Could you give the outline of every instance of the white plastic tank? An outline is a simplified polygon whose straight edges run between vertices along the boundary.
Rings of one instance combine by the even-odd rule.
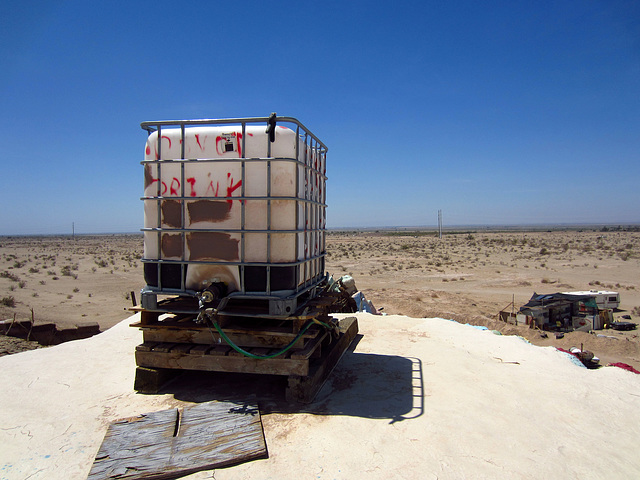
[[[326,147],[295,125],[296,131],[279,124],[275,129],[275,140],[270,142],[263,123],[259,125],[248,124],[193,126],[184,120],[178,128],[161,125],[149,135],[145,146],[144,175],[144,248],[145,278],[148,286],[161,290],[202,290],[215,281],[224,283],[230,292],[263,293],[286,296],[324,276]]]

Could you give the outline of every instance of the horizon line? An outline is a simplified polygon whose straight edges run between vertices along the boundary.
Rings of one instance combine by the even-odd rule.
[[[465,229],[491,229],[495,230],[502,229],[556,229],[568,228],[572,229],[581,228],[602,228],[606,227],[627,228],[640,228],[640,221],[636,222],[607,222],[573,223],[566,222],[548,223],[496,224],[462,224],[443,226],[441,230],[446,231]],[[87,232],[81,233],[77,232],[73,233],[12,233],[0,234],[0,238],[13,237],[63,237],[86,236],[109,235],[135,235],[142,234],[144,231],[113,231],[111,232]],[[392,231],[415,230],[433,230],[438,231],[438,225],[413,225],[391,226],[350,226],[326,227],[325,231],[368,231],[375,230]]]

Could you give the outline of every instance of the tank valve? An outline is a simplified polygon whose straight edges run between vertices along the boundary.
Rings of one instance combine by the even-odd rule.
[[[199,309],[201,310],[224,297],[226,293],[226,284],[219,282],[214,282],[204,289],[196,294],[199,304]]]
[[[211,291],[207,290],[203,290],[205,291],[201,292],[197,295],[199,302],[199,308],[201,309],[205,307],[205,304],[213,302],[214,298],[214,294]]]

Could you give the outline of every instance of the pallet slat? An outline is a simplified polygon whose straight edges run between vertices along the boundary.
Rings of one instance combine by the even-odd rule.
[[[136,348],[137,351],[151,351],[157,344],[157,342],[143,342],[143,344],[138,345]]]
[[[215,345],[210,347],[207,353],[208,355],[215,356],[225,356],[232,350],[229,346],[220,344],[221,345]]]
[[[340,323],[340,336],[338,340],[332,343],[328,351],[323,354],[322,361],[318,361],[314,362],[308,373],[303,376],[290,375],[288,379],[288,386],[286,392],[286,397],[288,401],[303,403],[311,403],[321,388],[357,334],[358,330],[357,318],[353,317],[344,318]]]
[[[189,353],[190,351],[194,346],[193,344],[179,344],[171,348],[171,352],[178,353]]]
[[[313,353],[317,350],[321,348],[322,341],[328,336],[328,332],[324,332],[322,336],[315,342],[309,342],[305,348],[291,353],[291,359],[307,359],[311,357]]]
[[[279,375],[307,375],[310,363],[305,359],[296,360],[284,358],[262,359],[254,359],[243,356],[223,355],[212,354],[211,349],[206,356],[199,354],[195,355],[181,353],[159,351],[155,350],[150,352],[140,351],[135,352],[137,366],[161,369],[177,369],[211,371],[266,374]]]
[[[169,353],[173,347],[175,347],[179,344],[173,343],[160,343],[153,347],[152,351],[158,353]]]
[[[203,344],[210,344],[219,342],[220,336],[217,331],[207,327],[197,327],[192,324],[178,325],[165,325],[161,322],[153,325],[142,326],[143,342],[169,342]],[[272,328],[263,328],[254,330],[247,328],[242,329],[234,328],[224,328],[225,334],[236,344],[249,347],[283,347],[289,344],[298,335],[289,328],[276,327]],[[307,341],[316,337],[322,330],[311,327],[296,344],[296,348],[302,348]]]
[[[211,346],[207,345],[195,345],[190,349],[190,354],[206,355],[207,353],[211,348]]]

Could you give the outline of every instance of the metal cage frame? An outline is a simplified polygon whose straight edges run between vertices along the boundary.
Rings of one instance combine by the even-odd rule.
[[[181,234],[184,245],[186,235],[192,232],[220,232],[240,236],[238,261],[199,260],[186,260],[183,247],[181,260],[162,259],[159,252],[158,258],[142,258],[144,264],[157,264],[157,285],[146,285],[141,292],[142,307],[150,311],[167,311],[158,300],[158,296],[198,297],[199,292],[185,288],[185,271],[190,264],[237,266],[240,283],[239,290],[229,294],[227,298],[241,303],[259,300],[268,302],[268,314],[274,316],[287,316],[297,309],[301,295],[306,299],[315,298],[317,288],[326,278],[325,267],[326,245],[325,241],[326,213],[326,189],[322,188],[317,199],[311,198],[308,180],[314,176],[326,182],[326,156],[328,149],[315,135],[296,118],[275,116],[267,117],[155,121],[142,122],[141,126],[150,136],[157,131],[156,160],[143,160],[142,165],[157,164],[157,176],[161,179],[162,165],[168,162],[180,164],[181,179],[179,196],[163,196],[161,181],[157,182],[157,193],[152,196],[143,196],[140,200],[157,202],[158,217],[156,227],[141,228],[142,232],[156,232],[160,247],[163,233]],[[198,199],[241,201],[240,229],[225,228],[197,229],[186,228],[185,201],[194,199],[185,192],[185,166],[192,162],[214,162],[240,162],[242,175],[240,196],[198,196]],[[241,129],[242,133],[240,155],[236,158],[222,157],[189,159],[185,158],[185,140],[188,128],[195,126],[227,126]],[[295,157],[271,157],[271,143],[275,140],[267,135],[267,157],[246,157],[246,125],[267,124],[267,132],[275,127],[275,123],[292,125],[295,133]],[[322,238],[320,252],[301,259],[296,235],[295,248],[295,261],[271,263],[271,235],[276,233],[303,234],[305,243],[308,232],[317,232]],[[275,162],[292,162],[296,163],[295,196],[271,196],[271,163]],[[245,166],[251,162],[266,162],[267,176],[266,180],[267,196],[246,196]],[[277,230],[272,228],[272,200],[286,200],[295,201],[295,230]],[[264,200],[267,205],[267,228],[263,230],[248,229],[245,220],[246,200]],[[267,257],[265,262],[246,261],[245,236],[249,233],[266,233]],[[181,159],[162,159],[162,129],[181,129]],[[295,289],[275,291],[271,283],[273,267],[293,267],[295,272]],[[161,203],[168,199],[180,202],[181,228],[163,228]],[[266,288],[262,291],[247,291],[247,267],[264,267],[266,272]],[[181,288],[169,288],[162,285],[163,265],[180,265]],[[306,219],[311,207],[316,207],[321,215],[317,225],[299,230],[299,206],[301,202]],[[317,273],[309,278],[301,279],[301,268],[306,268],[309,262],[317,262]],[[300,191],[300,170],[305,175],[304,192]],[[192,307],[180,312],[172,309],[172,313],[193,313]],[[301,139],[306,148],[304,156],[299,150]],[[316,166],[312,161],[314,155],[321,160]]]

